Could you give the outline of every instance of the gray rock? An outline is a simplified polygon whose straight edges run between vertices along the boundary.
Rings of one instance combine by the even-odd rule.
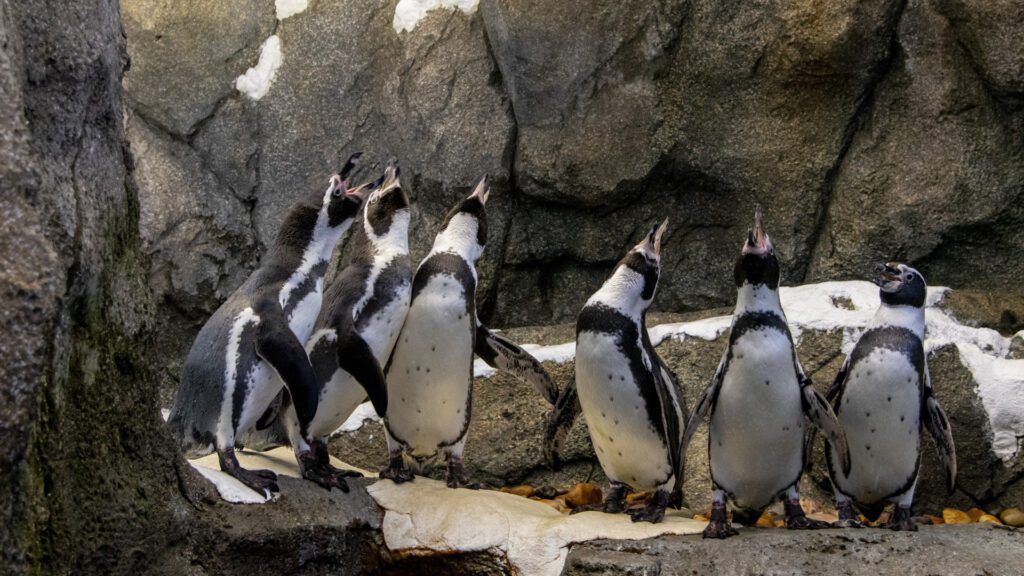
[[[666,537],[637,541],[598,541],[576,544],[571,548],[562,574],[566,576],[616,574],[698,575],[787,574],[835,574],[872,576],[878,574],[943,575],[1008,574],[1020,570],[1020,556],[1024,550],[1024,533],[985,525],[925,526],[917,532],[894,532],[882,529],[799,531],[776,529],[749,529],[725,541],[706,541],[697,536]]]
[[[811,262],[810,280],[862,275],[881,259],[914,262],[931,282],[960,287],[1020,288],[1018,280],[999,271],[1007,270],[1005,255],[1024,250],[1024,191],[1019,184],[1024,178],[1024,133],[1018,128],[1020,111],[987,85],[985,68],[978,68],[947,19],[928,2],[911,1],[902,15],[895,40],[898,48],[886,65],[888,70],[862,108],[864,128],[857,131],[839,169],[828,202],[828,220]],[[1017,46],[1005,54],[1012,59],[1021,51]],[[981,13],[991,19],[994,4]],[[1012,14],[1000,14],[1000,18],[1013,19]],[[998,26],[990,37],[999,38]]]
[[[128,45],[131,67],[124,79],[125,92],[133,109],[164,129],[182,137],[190,134],[198,123],[213,113],[219,101],[234,92],[234,80],[256,62],[261,44],[273,31],[275,23],[274,3],[264,0],[238,0],[170,2],[163,0],[127,0],[121,4],[125,30],[130,40]]]

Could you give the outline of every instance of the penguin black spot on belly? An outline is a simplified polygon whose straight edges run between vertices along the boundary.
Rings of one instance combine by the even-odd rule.
[[[790,427],[788,426],[783,426],[782,429],[784,431],[789,431]]]
[[[436,351],[436,346],[431,346],[431,352]]]
[[[887,402],[891,402],[892,398],[891,396],[887,396]]]
[[[424,371],[427,373],[430,373],[430,368],[428,368]]]
[[[603,410],[601,413],[602,418],[605,418],[606,416],[606,414]]]
[[[717,443],[720,448],[722,445],[722,444],[721,440],[718,440]]]
[[[870,417],[871,413],[869,412],[864,413],[866,414],[866,417]]]
[[[457,414],[461,414],[462,410],[462,408],[460,408],[457,410]]]
[[[876,429],[875,428],[871,428],[871,433],[875,433],[876,431]]]
[[[770,385],[770,381],[768,380],[765,381],[766,386],[769,386]]]
[[[416,410],[417,414],[421,414],[422,412],[420,408],[417,408]]]
[[[624,382],[625,379],[624,376],[620,376],[620,381]]]
[[[614,402],[614,397],[611,395],[609,395],[609,400],[610,402]]]
[[[910,377],[908,377],[907,380],[908,383],[911,383],[912,382],[912,378]]]
[[[870,445],[866,445],[866,450],[869,451],[871,450],[871,446]]]
[[[611,381],[613,379],[613,375],[609,373],[608,376],[608,380]]]
[[[420,371],[421,370],[420,366],[416,366],[416,371]]]
[[[617,425],[619,424],[619,420],[617,419],[618,418],[614,419],[614,424]]]
[[[905,419],[905,415],[901,415],[900,420],[902,423]]]

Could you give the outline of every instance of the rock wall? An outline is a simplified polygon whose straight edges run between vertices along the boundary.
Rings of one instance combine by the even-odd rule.
[[[154,310],[145,281],[147,268],[139,237],[138,192],[132,178],[132,163],[124,133],[120,82],[127,60],[117,1],[97,0],[70,3],[50,0],[0,1],[0,238],[0,322],[5,328],[0,350],[0,533],[0,574],[137,573],[158,560],[185,535],[174,514],[181,506],[173,445],[158,424],[156,383],[142,353]]]

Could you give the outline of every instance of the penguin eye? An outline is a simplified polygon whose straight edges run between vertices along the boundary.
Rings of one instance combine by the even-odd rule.
[[[335,198],[341,197],[343,194],[343,190],[341,187],[337,188],[332,192],[332,196]]]
[[[913,274],[909,273],[904,276],[904,281],[907,282],[911,282],[913,279]]]

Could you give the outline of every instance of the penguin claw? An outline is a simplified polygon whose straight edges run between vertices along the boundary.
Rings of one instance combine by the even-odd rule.
[[[303,478],[313,482],[328,490],[333,488],[337,488],[345,493],[349,492],[349,487],[345,479],[345,475],[344,471],[329,466],[325,467],[308,468],[303,471]]]
[[[706,539],[710,538],[723,539],[737,535],[738,532],[730,523],[721,521],[711,520],[705,529],[702,533],[702,537]]]
[[[665,507],[660,505],[649,505],[639,509],[629,511],[628,514],[633,522],[640,522],[644,521],[657,524],[663,520],[665,513]]]
[[[269,470],[247,470],[242,468],[238,468],[232,471],[224,470],[230,475],[234,477],[257,493],[264,494],[269,498],[271,493],[278,493],[280,490],[277,481],[277,475]]]

